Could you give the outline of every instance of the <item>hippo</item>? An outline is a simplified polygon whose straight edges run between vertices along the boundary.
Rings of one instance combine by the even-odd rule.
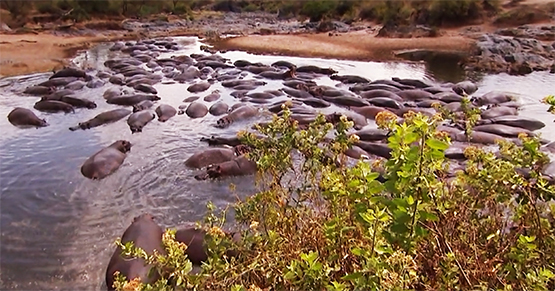
[[[271,64],[271,66],[276,67],[284,67],[288,69],[290,69],[294,67],[297,67],[292,63],[287,61],[283,61],[283,60],[281,61],[277,61]]]
[[[358,130],[363,128],[364,126],[368,125],[366,117],[356,112],[352,111],[345,111],[340,113],[338,112],[326,115],[326,120],[335,124],[338,122],[341,115],[345,115],[350,122],[351,120],[354,124],[354,128]]]
[[[189,117],[194,118],[200,118],[206,116],[209,110],[208,109],[206,105],[200,102],[196,101],[190,104],[187,108],[185,112]]]
[[[307,66],[301,66],[296,68],[296,72],[307,73],[314,73],[328,75],[332,75],[337,73],[338,72],[330,68],[321,68],[316,66],[310,65]]]
[[[280,90],[289,95],[294,97],[301,98],[310,98],[314,97],[313,95],[308,92],[304,90],[300,90],[287,87],[285,87],[281,89]]]
[[[476,131],[486,132],[499,135],[505,137],[518,137],[519,133],[523,133],[531,137],[536,135],[529,130],[523,128],[517,127],[501,124],[485,124],[483,125],[478,125],[473,127],[473,130]]]
[[[79,90],[83,88],[86,84],[85,82],[80,80],[76,80],[66,85],[65,86],[66,89],[75,90]]]
[[[96,127],[101,125],[115,122],[131,114],[130,110],[122,108],[116,109],[101,113],[97,115],[93,118],[87,121],[80,123],[74,127],[68,128],[73,131],[78,129],[82,129],[84,130]]]
[[[383,111],[387,111],[393,114],[394,113],[389,110],[385,108],[371,105],[367,106],[361,107],[353,107],[352,110],[369,119],[375,120],[376,115],[381,112]]]
[[[401,93],[399,92],[395,93],[387,90],[379,89],[375,89],[377,90],[373,90],[362,92],[361,91],[360,96],[365,99],[371,99],[381,97],[385,97],[401,102],[403,101],[403,98],[396,93]]]
[[[384,79],[380,79],[378,80],[373,81],[369,84],[383,84],[395,87],[402,90],[413,89],[415,89],[415,86],[408,85],[404,84],[402,84],[399,82],[392,80]],[[425,86],[428,87],[430,86]]]
[[[193,102],[201,98],[199,97],[201,96],[191,96],[186,98],[181,102]]]
[[[155,111],[158,116],[158,121],[163,122],[167,121],[169,119],[177,114],[177,111],[173,106],[165,104],[160,104],[155,110]]]
[[[122,89],[118,87],[119,88],[110,88],[106,90],[103,94],[103,98],[107,100],[108,99],[110,99],[114,97],[121,96],[123,92],[123,90]]]
[[[35,102],[34,108],[40,111],[47,112],[57,112],[62,111],[67,113],[72,112],[74,112],[74,107],[71,105],[67,103],[61,101],[51,100],[42,100],[36,103]]]
[[[338,97],[323,97],[324,100],[335,104],[352,107],[361,107],[370,105],[371,104],[367,101],[358,97],[346,96],[340,96]]]
[[[106,102],[110,104],[123,105],[132,106],[137,104],[145,100],[149,100],[154,101],[161,100],[161,98],[156,95],[140,94],[137,94],[133,95],[125,95],[113,97],[107,100]]]
[[[233,63],[234,66],[240,68],[250,66],[263,66],[263,64],[259,63],[251,63],[250,61],[244,60],[238,60]]]
[[[326,108],[330,106],[331,106],[330,102],[318,98],[312,97],[308,97],[310,98],[305,98],[293,99],[297,101],[303,102],[303,103],[316,108]]]
[[[490,144],[496,144],[498,140],[504,140],[504,138],[503,137],[496,134],[486,132],[476,131],[472,131],[470,135],[471,136],[467,136],[463,133],[456,133],[450,134],[452,141],[467,142],[485,144],[489,145]]]
[[[234,159],[236,156],[236,151],[231,148],[211,148],[194,154],[185,161],[185,166],[192,168],[202,168],[213,164],[217,164]]]
[[[34,112],[28,109],[20,107],[15,107],[8,115],[8,120],[12,125],[22,127],[44,127],[48,125],[45,119],[41,119],[37,116],[36,116]]]
[[[447,103],[440,100],[430,99],[426,100],[423,100],[415,103],[416,107],[425,108],[432,108],[435,104],[439,104],[441,106],[445,106]]]
[[[361,84],[356,84],[350,87],[349,86],[349,91],[357,93],[374,90],[385,90],[394,93],[401,91],[402,90],[394,86],[386,84],[377,84],[367,83],[363,83]]]
[[[26,88],[26,89],[22,92],[26,94],[40,96],[47,95],[51,94],[55,92],[55,87],[49,86],[50,87],[45,86],[41,86],[37,85],[38,86],[31,86]]]
[[[145,93],[155,94],[159,93],[158,92],[155,88],[148,84],[144,84],[140,83],[142,84],[137,84],[134,86],[133,87],[134,89]]]
[[[391,157],[391,148],[389,148],[387,144],[377,143],[373,142],[359,141],[354,144],[367,152],[367,153],[375,155],[382,157],[386,159],[390,159]]]
[[[283,72],[265,71],[260,73],[259,76],[269,79],[276,80],[283,80],[289,78],[295,78],[296,70],[293,68]]]
[[[501,124],[513,127],[521,128],[526,129],[531,131],[538,130],[546,126],[543,122],[533,118],[521,116],[511,115],[506,116],[499,116],[489,119],[483,119],[479,121],[478,125],[487,124]]]
[[[417,89],[411,89],[409,90],[405,90],[398,92],[397,91],[397,95],[404,99],[404,100],[417,101],[432,99],[435,98],[433,94],[423,90]]]
[[[362,83],[368,83],[371,81],[366,78],[360,76],[352,75],[332,75],[330,78],[330,79],[339,81],[345,84]]]
[[[395,77],[393,77],[392,80],[393,81],[397,82],[404,85],[422,89],[424,88],[431,87],[434,85],[429,83],[423,80],[415,79],[403,79]]]
[[[297,89],[300,87],[298,86],[304,86],[307,88],[314,86],[318,86],[317,85],[314,81],[306,81],[295,79],[291,79],[293,80],[287,80],[283,82],[283,85],[290,88]]]
[[[344,153],[345,155],[349,157],[357,160],[362,159],[367,159],[369,158],[369,154],[366,151],[355,145],[351,145]]]
[[[98,79],[94,79],[87,82],[86,87],[91,88],[99,88],[105,85],[106,83],[105,81]]]
[[[275,95],[268,92],[254,92],[256,93],[252,93],[245,95],[248,97],[255,99],[272,99],[276,97]]]
[[[211,85],[211,83],[204,81],[192,85],[187,88],[188,91],[194,93],[202,92],[208,90]]]
[[[139,111],[131,114],[128,119],[127,122],[129,126],[132,133],[141,132],[142,132],[143,127],[155,118],[156,116],[153,112],[146,110],[142,110],[144,111]]]
[[[470,95],[477,91],[477,89],[478,89],[476,85],[470,81],[463,81],[456,84],[452,87],[452,90],[456,93],[462,96],[465,95]]]
[[[247,66],[242,68],[245,71],[255,74],[260,74],[264,72],[277,72],[278,70],[277,68],[268,66]]]
[[[203,100],[207,102],[212,102],[218,100],[220,97],[219,90],[214,90],[212,93],[206,96],[205,96]]]
[[[465,149],[470,145],[466,143],[455,142],[450,145],[449,146],[444,152],[445,157],[449,159],[462,160],[466,160],[466,156],[464,154]]]
[[[481,118],[484,119],[489,119],[501,116],[513,115],[517,115],[518,113],[518,109],[510,107],[502,106],[495,106],[481,112]]]
[[[249,79],[251,80],[238,79],[234,79],[236,80],[231,80],[222,82],[221,84],[222,86],[227,88],[231,88],[235,87],[239,85],[247,85],[262,86],[267,84],[266,82],[262,81],[255,80]]]
[[[200,141],[206,142],[211,146],[224,145],[231,146],[235,146],[243,144],[237,136],[230,137],[212,136],[208,138],[204,137],[200,137]]]
[[[123,75],[119,74],[115,75],[114,75],[109,78],[109,82],[113,84],[119,85],[123,85],[124,83],[124,79]]]
[[[209,109],[209,113],[215,116],[223,115],[229,111],[229,108],[228,104],[222,101],[219,101],[212,105]]]
[[[366,100],[370,103],[370,104],[383,107],[395,109],[399,109],[404,108],[404,105],[400,103],[400,102],[387,97],[377,97]]]
[[[126,153],[130,151],[132,145],[129,141],[123,140],[118,140],[107,147],[100,150],[86,160],[81,168],[81,172],[84,177],[95,180],[100,180],[111,174],[118,169],[126,158]]]
[[[258,109],[252,106],[248,105],[244,106],[242,106],[232,111],[225,116],[221,118],[217,121],[216,127],[223,128],[227,127],[234,122],[241,120],[247,119],[256,116],[258,113]]]
[[[360,140],[365,141],[379,141],[387,139],[389,135],[389,132],[385,130],[379,129],[369,128],[371,129],[366,129],[357,131],[352,134],[354,134],[358,136]]]
[[[121,243],[125,244],[132,241],[135,246],[142,249],[149,255],[153,255],[155,251],[159,254],[164,255],[166,254],[162,241],[163,230],[154,220],[153,216],[149,214],[143,214],[134,218],[133,223],[126,229],[121,238]],[[153,265],[147,265],[143,258],[134,258],[132,259],[123,257],[122,250],[118,247],[114,252],[109,262],[106,272],[106,284],[109,291],[116,290],[113,286],[115,280],[114,273],[118,271],[130,281],[136,278],[140,279],[141,283],[147,284],[151,284],[155,282],[160,278],[160,274],[156,271],[151,271]]]
[[[201,174],[195,175],[195,179],[200,180],[205,180],[209,178],[213,179],[218,178],[234,176],[238,176],[251,175],[256,173],[257,169],[256,162],[250,160],[243,155],[242,155],[229,161],[226,161],[221,163],[208,166],[205,172]]]
[[[97,107],[97,104],[87,99],[74,97],[70,96],[63,96],[57,100],[72,105],[73,107],[80,108],[84,108],[93,109]],[[47,99],[43,97],[43,100],[54,100],[52,99]]]
[[[208,257],[206,247],[206,238],[207,234],[206,231],[192,227],[184,228],[176,230],[175,239],[177,241],[183,243],[187,245],[186,253],[189,260],[195,265],[200,265],[208,260]],[[236,257],[238,254],[236,250],[230,249],[226,251],[225,255],[227,258]],[[234,242],[238,242],[241,236],[237,233],[226,233]]]
[[[133,112],[137,112],[143,110],[145,110],[150,108],[155,104],[150,100],[145,100],[143,101],[142,101],[137,104],[133,105]]]
[[[90,81],[92,78],[92,76],[86,74],[86,72],[82,70],[74,68],[68,67],[60,70],[53,74],[49,79],[59,78],[62,77],[69,77],[82,78],[86,80],[86,81]]]
[[[439,100],[445,103],[458,102],[462,102],[463,98],[463,96],[457,94],[452,92],[441,92],[433,95],[433,99],[427,99],[436,101]],[[425,101],[427,100],[422,100]]]
[[[475,105],[480,106],[491,104],[498,104],[506,102],[513,101],[514,97],[504,93],[500,92],[493,91],[478,97],[473,97],[471,100]]]
[[[66,85],[75,81],[79,79],[78,78],[72,77],[62,77],[58,78],[50,79],[48,80],[38,84],[39,86],[52,87],[66,86]]]
[[[101,79],[107,79],[111,77],[112,76],[109,72],[103,71],[99,71],[96,76]]]

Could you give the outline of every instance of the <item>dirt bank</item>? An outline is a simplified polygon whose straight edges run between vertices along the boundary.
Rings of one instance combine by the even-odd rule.
[[[328,33],[292,35],[256,35],[226,39],[216,44],[216,48],[221,49],[248,51],[254,53],[269,53],[307,57],[334,58],[367,61],[385,61],[399,59],[394,56],[395,51],[414,49],[424,49],[459,52],[469,52],[473,47],[474,40],[463,36],[449,35],[438,37],[406,38],[377,38],[374,33],[363,31],[357,31],[330,36]]]

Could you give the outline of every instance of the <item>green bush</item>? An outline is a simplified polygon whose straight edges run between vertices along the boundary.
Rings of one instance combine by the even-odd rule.
[[[358,139],[346,131],[353,125],[343,116],[334,127],[321,115],[308,128],[301,130],[288,111],[268,124],[256,128],[261,136],[245,132],[240,133],[240,138],[254,149],[248,155],[259,167],[257,178],[260,192],[235,205],[235,218],[243,237],[236,247],[240,255],[236,258],[228,258],[223,255],[231,243],[221,230],[226,215],[217,213],[212,204],[204,221],[204,228],[209,230],[208,259],[199,274],[192,275],[181,245],[171,241],[171,232],[164,240],[171,256],[148,258],[165,277],[155,284],[154,290],[251,290],[399,290],[555,290],[555,203],[550,202],[555,196],[555,189],[539,172],[549,160],[539,149],[539,139],[521,136],[522,146],[500,141],[498,155],[470,145],[465,152],[467,160],[464,170],[451,175],[444,152],[450,145],[449,135],[436,129],[446,118],[465,125],[469,133],[477,114],[468,107],[462,116],[439,114],[430,117],[409,112],[400,124],[394,114],[380,113],[375,119],[379,126],[390,131],[388,142],[391,152],[391,159],[372,162],[360,161],[353,167],[345,166],[343,152]],[[381,168],[386,182],[380,184],[376,170]],[[152,290],[153,286],[144,286],[134,282],[136,290]],[[117,290],[124,290],[125,282],[119,281]],[[519,169],[529,169],[526,178]],[[333,129],[334,137],[330,142],[327,138]],[[130,253],[141,254],[128,245]],[[553,97],[545,101],[555,103]]]
[[[317,1],[306,1],[299,13],[300,15],[304,16],[309,17],[311,22],[316,22],[321,20],[325,17],[329,17],[335,15],[335,10],[337,3],[331,0],[321,0]]]

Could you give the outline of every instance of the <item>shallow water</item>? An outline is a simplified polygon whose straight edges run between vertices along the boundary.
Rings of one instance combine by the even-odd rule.
[[[134,217],[144,212],[155,214],[158,223],[168,228],[201,220],[208,200],[222,207],[255,192],[252,177],[231,178],[219,181],[196,181],[193,177],[198,171],[186,168],[183,163],[187,157],[208,146],[198,140],[202,136],[233,134],[253,122],[237,123],[225,130],[213,127],[217,118],[209,115],[200,119],[191,119],[184,115],[175,116],[164,124],[154,120],[144,128],[143,133],[131,134],[125,120],[88,130],[71,132],[67,128],[115,107],[104,102],[102,94],[111,84],[95,89],[84,88],[78,96],[93,100],[99,105],[95,110],[77,109],[75,114],[37,114],[47,119],[49,127],[38,129],[20,129],[11,125],[5,117],[16,106],[32,108],[38,97],[30,97],[20,94],[26,87],[46,80],[50,74],[37,74],[28,76],[0,79],[0,86],[0,137],[0,197],[1,229],[0,260],[2,289],[15,290],[98,290],[103,288],[106,265],[114,249],[113,241],[122,234]],[[232,60],[242,59],[269,64],[278,60],[287,60],[298,65],[315,65],[334,68],[341,74],[360,75],[374,80],[395,77],[419,79],[423,78],[454,81],[452,76],[441,77],[441,72],[428,71],[425,64],[360,62],[276,56],[255,56],[242,52],[229,52],[222,55]],[[549,128],[542,130],[543,137],[555,140],[555,134],[551,132],[553,116],[546,112],[547,106],[537,100],[555,92],[555,75],[538,72],[522,77],[499,75],[485,76],[479,80],[480,88],[476,96],[492,90],[517,92],[525,105],[521,113],[545,121]],[[118,139],[130,140],[133,146],[124,163],[115,173],[100,181],[91,181],[80,175],[80,166],[88,157]],[[159,85],[155,85],[163,102],[178,107],[186,97],[194,95],[186,91],[188,84]],[[104,44],[78,56],[74,62],[84,67],[95,67],[116,54],[106,51],[110,44]],[[200,43],[194,38],[179,38],[186,48],[176,54],[199,53]],[[208,91],[196,95],[204,96],[217,88],[223,92],[223,100],[231,104],[236,103],[233,97],[225,94],[230,91],[215,83]],[[282,88],[280,81],[266,81],[270,84],[255,91]],[[339,83],[326,77],[317,79],[318,84],[335,85]],[[234,193],[229,188],[230,182],[238,186]]]

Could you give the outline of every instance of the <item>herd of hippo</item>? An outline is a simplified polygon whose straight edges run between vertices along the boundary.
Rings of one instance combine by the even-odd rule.
[[[354,75],[339,75],[334,69],[315,66],[298,66],[286,61],[278,61],[271,64],[255,63],[245,60],[230,61],[217,54],[176,55],[165,58],[159,57],[160,53],[178,51],[181,45],[170,39],[114,43],[110,50],[119,52],[123,57],[106,61],[93,77],[90,72],[75,68],[65,68],[53,74],[49,80],[26,88],[23,93],[42,97],[33,108],[39,111],[72,113],[80,107],[84,110],[95,109],[98,105],[93,101],[77,97],[82,87],[97,88],[113,83],[98,100],[113,105],[114,109],[104,112],[69,129],[73,131],[90,129],[126,118],[132,133],[138,133],[158,116],[158,122],[164,122],[179,114],[184,114],[192,119],[205,117],[209,114],[218,118],[213,126],[224,129],[234,123],[262,117],[264,111],[281,115],[286,101],[292,113],[291,118],[297,120],[301,128],[314,121],[319,112],[324,112],[327,122],[336,123],[343,114],[353,122],[359,141],[344,154],[353,159],[378,157],[389,158],[391,150],[386,143],[388,133],[369,125],[368,120],[373,120],[379,112],[388,111],[401,117],[410,110],[431,116],[437,112],[431,104],[438,103],[454,113],[461,111],[463,98],[470,95],[472,107],[480,108],[482,118],[469,137],[456,125],[443,124],[438,128],[448,133],[453,143],[444,155],[456,164],[463,165],[465,158],[463,151],[470,144],[492,145],[499,139],[516,140],[521,132],[534,137],[534,131],[546,126],[541,121],[518,115],[519,101],[509,94],[495,91],[479,96],[472,96],[479,88],[470,81],[440,84],[423,80],[398,78],[373,80]],[[194,154],[185,161],[185,166],[203,171],[194,177],[199,180],[255,174],[257,164],[244,156],[250,149],[236,137],[213,136],[200,139],[213,147]],[[81,173],[89,179],[101,179],[118,170],[133,145],[127,140],[118,140],[89,157],[81,167]],[[135,219],[122,236],[122,243],[132,241],[151,255],[155,251],[164,253],[162,246],[162,229],[149,214],[143,214]],[[131,279],[138,277],[144,282],[154,282],[158,277],[148,275],[149,266],[145,266],[142,259],[127,260],[122,257],[119,247],[114,253],[107,268],[106,279],[108,289],[112,290],[115,270]],[[190,228],[177,230],[176,239],[187,244],[189,257],[194,264],[199,264],[206,259],[203,231]],[[202,94],[187,97],[178,108],[162,103],[154,84],[187,83],[190,94]],[[9,123],[21,127],[43,127],[49,124],[29,109],[18,107],[8,114]],[[319,85],[316,81],[324,76],[337,82],[336,87]],[[269,80],[282,83],[282,88],[275,90],[262,90]],[[547,176],[555,177],[555,166],[549,165],[545,170]],[[208,90],[217,82],[226,90]],[[543,141],[547,151],[555,149],[554,144]],[[222,96],[240,101],[232,105],[227,103]]]

